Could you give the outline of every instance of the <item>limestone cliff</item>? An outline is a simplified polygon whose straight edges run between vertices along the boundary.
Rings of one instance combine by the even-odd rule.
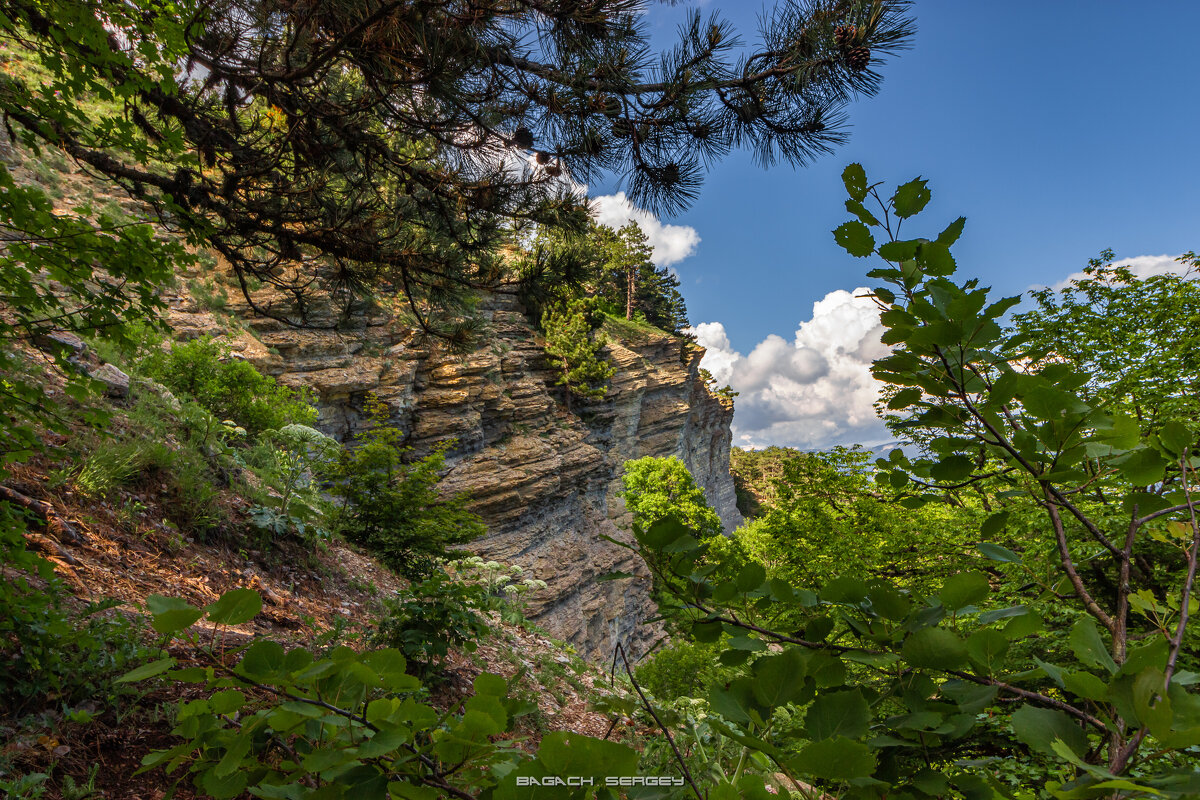
[[[608,571],[644,572],[628,552],[599,537],[627,538],[628,516],[618,494],[623,461],[644,456],[679,456],[698,481],[730,530],[741,521],[729,468],[731,405],[710,393],[698,373],[703,350],[676,337],[634,325],[611,337],[607,353],[618,369],[607,397],[566,410],[539,338],[514,298],[497,294],[482,302],[481,314],[487,324],[477,349],[464,356],[451,355],[435,344],[420,343],[411,330],[381,314],[362,320],[358,330],[339,332],[290,329],[265,318],[243,317],[253,335],[235,338],[234,347],[264,371],[291,385],[311,387],[317,396],[322,428],[344,440],[361,424],[362,401],[369,391],[385,401],[418,454],[452,438],[445,489],[468,492],[490,532],[471,547],[484,556],[520,565],[550,585],[532,604],[532,615],[539,624],[586,655],[607,655],[617,639],[636,651],[653,641],[657,633],[640,622],[652,615],[645,579],[597,583],[595,577]],[[175,301],[170,322],[182,338],[213,331],[218,323],[187,297]]]

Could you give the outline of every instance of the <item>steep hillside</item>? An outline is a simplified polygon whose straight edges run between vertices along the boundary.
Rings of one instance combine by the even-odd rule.
[[[678,456],[689,468],[730,531],[740,522],[729,467],[731,405],[710,392],[698,372],[703,350],[683,340],[645,326],[610,323],[608,354],[617,369],[607,398],[566,409],[537,335],[516,299],[509,295],[495,294],[482,300],[479,311],[486,324],[476,349],[461,357],[434,343],[422,342],[400,317],[379,312],[361,317],[349,331],[299,330],[249,313],[233,289],[214,303],[203,303],[186,294],[173,298],[169,322],[180,338],[229,332],[228,313],[241,320],[250,333],[230,333],[234,348],[260,369],[289,385],[310,387],[316,394],[323,430],[345,441],[360,428],[363,399],[371,392],[385,402],[416,453],[423,454],[450,440],[445,490],[467,492],[488,527],[488,535],[472,546],[480,554],[525,567],[549,586],[531,602],[531,618],[587,656],[608,654],[617,640],[639,651],[657,636],[639,622],[652,615],[645,584],[596,582],[596,577],[609,571],[642,571],[627,552],[599,536],[627,537],[628,516],[619,495],[621,466],[628,458]],[[221,293],[221,285],[209,282],[207,291]]]

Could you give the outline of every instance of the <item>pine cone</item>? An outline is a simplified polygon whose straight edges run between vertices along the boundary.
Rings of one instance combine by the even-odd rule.
[[[613,119],[612,126],[613,134],[618,137],[623,138],[632,138],[635,134],[635,129],[632,123],[626,118],[621,118]]]
[[[537,151],[535,155],[535,159],[538,164],[543,166],[550,162],[551,157],[548,153],[541,151]]]
[[[858,72],[867,69],[871,60],[871,51],[869,47],[865,46],[858,46],[849,49],[845,54],[845,59],[848,67],[852,70]]]
[[[522,127],[515,132],[511,141],[512,145],[520,149],[531,149],[534,140],[532,132],[529,129]]]
[[[836,27],[834,31],[834,38],[839,50],[845,52],[853,43],[857,35],[857,26],[850,24],[844,24]]]

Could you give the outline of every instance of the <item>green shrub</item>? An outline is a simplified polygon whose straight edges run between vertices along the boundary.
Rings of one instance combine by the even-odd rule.
[[[402,652],[419,675],[427,674],[430,668],[446,655],[452,646],[474,651],[477,640],[490,629],[480,613],[492,605],[486,585],[465,582],[448,575],[443,569],[435,569],[426,579],[398,592],[395,599],[387,603],[387,611],[371,640],[372,647],[395,647]]]
[[[0,584],[0,717],[16,718],[48,706],[67,707],[89,699],[103,707],[117,701],[118,693],[112,680],[153,654],[126,617],[103,614],[117,604],[114,600],[90,604],[78,612],[67,608],[49,563],[28,552],[21,537],[26,525],[21,515],[0,503],[0,559],[7,566],[6,577]],[[28,579],[36,574],[49,585],[40,589]]]
[[[278,384],[274,379],[263,375],[251,364],[245,361],[231,358],[229,349],[212,339],[199,339],[184,343],[178,343],[168,352],[154,353],[143,361],[141,367],[146,375],[160,382],[177,394],[183,394],[197,401],[218,418],[232,420],[252,435],[291,424],[313,425],[317,418],[316,409],[311,405],[307,394]]]
[[[342,501],[333,514],[333,529],[347,539],[365,547],[396,572],[411,579],[428,578],[439,559],[459,557],[466,553],[448,548],[471,541],[487,531],[477,516],[467,508],[465,496],[442,497],[437,488],[444,465],[444,448],[409,463],[403,461],[408,449],[401,446],[403,433],[383,423],[387,410],[372,400],[367,409],[376,424],[357,437],[356,446],[343,449],[333,467],[332,493]]]
[[[639,683],[661,701],[670,701],[682,697],[703,696],[710,686],[716,683],[721,671],[717,661],[721,648],[716,645],[680,640],[654,653],[650,658],[635,669],[635,676]]]

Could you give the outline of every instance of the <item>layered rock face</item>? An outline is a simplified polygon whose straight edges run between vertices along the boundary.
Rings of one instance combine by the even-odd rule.
[[[383,400],[418,455],[451,440],[444,490],[468,493],[490,532],[470,547],[484,557],[519,565],[549,586],[531,600],[530,616],[557,637],[572,643],[585,656],[606,657],[618,640],[637,653],[657,638],[657,630],[641,623],[653,615],[644,565],[627,551],[599,537],[603,534],[628,541],[629,516],[619,495],[622,464],[628,459],[652,456],[682,458],[730,530],[741,522],[729,469],[731,405],[712,394],[699,376],[700,348],[663,333],[640,328],[610,341],[607,354],[617,368],[608,396],[602,401],[575,403],[569,413],[539,339],[515,298],[495,294],[482,303],[481,315],[488,324],[477,349],[465,356],[451,355],[435,344],[420,343],[411,330],[383,315],[362,319],[359,330],[337,332],[290,329],[268,319],[244,317],[254,336],[241,336],[232,343],[243,356],[289,385],[310,387],[316,395],[323,430],[344,440],[363,424],[362,403],[368,392]],[[177,301],[170,319],[183,338],[214,331],[217,322],[187,299]],[[642,575],[632,580],[597,582],[594,578],[612,570]]]

